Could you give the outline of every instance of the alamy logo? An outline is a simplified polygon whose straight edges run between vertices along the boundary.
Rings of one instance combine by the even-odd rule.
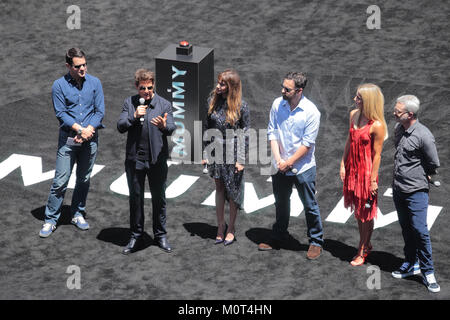
[[[381,288],[381,272],[379,267],[374,265],[367,267],[367,274],[370,274],[366,282],[367,288],[370,290],[375,290],[373,289],[380,290]]]
[[[71,15],[67,18],[66,25],[69,30],[80,29],[81,29],[81,11],[78,5],[69,5],[71,6],[67,7],[66,13]]]
[[[65,273],[70,274],[70,275],[67,280],[66,285],[69,290],[77,289],[77,290],[81,289],[81,270],[79,266],[73,265],[69,265]]]
[[[381,29],[381,11],[378,5],[371,5],[367,8],[366,13],[371,15],[367,18],[366,25],[369,30],[377,29]]]

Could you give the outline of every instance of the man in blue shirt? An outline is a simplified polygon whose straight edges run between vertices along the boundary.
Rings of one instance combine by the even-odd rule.
[[[55,175],[50,191],[45,211],[45,222],[39,234],[43,238],[47,237],[55,230],[59,218],[64,197],[74,164],[77,163],[76,182],[71,204],[72,224],[83,230],[89,229],[89,225],[84,218],[87,194],[89,189],[90,177],[97,154],[98,132],[97,130],[103,128],[102,121],[105,111],[103,90],[99,79],[88,74],[85,53],[77,48],[70,48],[66,54],[66,65],[68,73],[55,81],[52,87],[52,98],[54,110],[60,125]]]
[[[276,98],[271,107],[268,129],[268,137],[270,141],[274,161],[273,165],[276,174],[272,175],[272,182],[275,199],[276,215],[276,220],[272,230],[272,240],[268,243],[261,243],[258,248],[262,251],[271,250],[274,246],[278,247],[289,237],[288,228],[290,213],[290,199],[293,185],[296,186],[299,196],[304,206],[308,230],[307,234],[309,238],[310,245],[307,254],[307,259],[317,259],[321,254],[323,242],[323,231],[319,208],[315,196],[315,188],[316,166],[314,154],[316,136],[317,138],[320,122],[320,113],[314,104],[302,94],[307,82],[306,76],[302,73],[291,72],[285,76],[282,86],[282,97]]]

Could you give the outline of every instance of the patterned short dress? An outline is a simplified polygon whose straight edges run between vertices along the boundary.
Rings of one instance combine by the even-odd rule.
[[[217,105],[213,113],[207,117],[204,129],[217,129],[222,133],[222,138],[214,137],[209,141],[205,143],[206,147],[217,139],[222,146],[223,156],[221,161],[212,161],[208,158],[208,169],[209,175],[213,178],[222,180],[225,187],[225,197],[227,201],[232,200],[236,203],[239,209],[242,209],[244,197],[244,170],[236,173],[235,164],[237,161],[243,165],[245,164],[245,158],[248,152],[248,137],[245,137],[243,141],[233,136],[227,136],[227,130],[237,130],[241,129],[241,133],[247,131],[250,125],[249,105],[244,101],[242,101],[239,120],[232,126],[226,122],[226,116],[227,104],[226,99],[222,99],[217,100]],[[214,158],[217,154],[214,150],[210,153]],[[226,162],[227,158],[232,161]]]

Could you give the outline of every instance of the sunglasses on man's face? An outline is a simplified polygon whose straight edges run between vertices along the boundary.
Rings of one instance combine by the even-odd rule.
[[[82,67],[86,67],[87,65],[87,63],[83,63],[85,64],[75,65],[72,66],[76,69],[80,69]]]
[[[288,93],[292,91],[296,91],[299,89],[295,88],[289,88],[285,87],[282,83],[281,85],[282,91],[283,89],[287,92],[285,93]]]
[[[140,85],[139,90],[144,91],[146,89],[149,91],[153,89],[153,86],[145,87],[146,86],[141,86]]]

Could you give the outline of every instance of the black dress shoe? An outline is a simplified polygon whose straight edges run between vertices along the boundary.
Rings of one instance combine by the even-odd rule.
[[[140,240],[135,238],[131,238],[129,242],[126,246],[122,252],[124,255],[128,255],[129,254],[137,251],[139,247],[140,241]]]
[[[168,239],[164,237],[156,240],[157,244],[158,247],[162,250],[168,253],[171,253],[172,251],[172,249],[170,245],[167,240]]]

